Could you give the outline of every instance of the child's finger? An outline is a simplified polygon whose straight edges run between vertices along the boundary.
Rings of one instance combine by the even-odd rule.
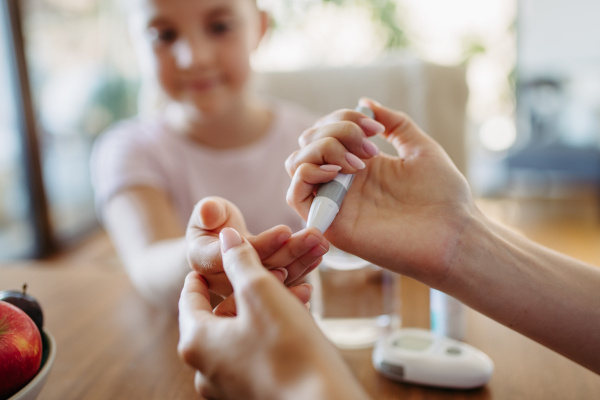
[[[271,255],[276,251],[292,236],[292,232],[290,228],[284,225],[280,225],[258,234],[260,235],[247,238],[248,242],[254,247],[261,259],[265,259]]]
[[[222,302],[217,305],[213,311],[213,315],[220,317],[235,317],[237,314],[235,299],[234,294],[231,294],[225,298]]]
[[[232,227],[239,231],[245,231],[246,227],[240,210],[231,202],[223,198],[217,197],[205,197],[197,205],[189,224],[191,226],[199,229],[211,231],[218,230],[225,226]]]
[[[323,260],[323,257],[319,257],[314,263],[304,270],[304,272],[300,274],[297,278],[292,281],[287,280],[290,281],[286,284],[291,287],[300,283],[305,277],[307,275],[314,270],[320,265]]]
[[[310,252],[315,247],[319,248],[324,240],[322,233],[317,228],[307,228],[293,235],[282,247],[269,257],[263,260],[262,261],[265,266],[286,267]]]
[[[348,151],[344,145],[338,140],[332,137],[326,137],[313,142],[309,144],[305,147],[291,154],[287,159],[285,163],[286,169],[291,178],[294,176],[295,172],[300,165],[306,163],[321,165],[327,164],[341,166],[342,168],[341,172],[347,174],[354,174],[365,168],[365,163],[352,153]]]
[[[297,286],[291,287],[289,288],[290,292],[297,298],[299,299],[302,304],[305,304],[309,302],[312,294],[313,290],[312,286],[309,284],[302,284]]]
[[[316,262],[324,256],[329,250],[329,243],[325,244],[321,244],[313,248],[308,252],[304,255],[296,260],[287,267],[288,275],[287,279],[286,284],[290,285],[289,284],[296,281],[299,277],[308,274],[307,270]]]
[[[231,286],[223,270],[220,245],[217,234],[225,227],[231,227],[246,235],[247,231],[241,211],[231,202],[219,197],[206,197],[196,204],[186,230],[187,259],[192,269],[206,278],[211,291],[225,296],[232,292]]]
[[[287,203],[305,220],[307,220],[309,211],[314,197],[314,192],[318,185],[332,180],[338,175],[337,169],[342,167],[331,165],[319,166],[307,163],[299,166],[293,176],[292,181],[288,189],[286,197]]]
[[[331,137],[335,138],[343,144],[346,149],[357,156],[362,159],[368,159],[379,154],[379,150],[377,146],[369,140],[364,132],[358,125],[353,122],[345,121],[339,121],[316,128],[310,129],[306,131],[300,136],[299,143],[301,147],[305,147],[311,143],[324,138]]]
[[[313,249],[303,257],[299,259],[287,268],[288,272],[288,277],[286,281],[286,286],[292,286],[300,282],[301,279],[317,267],[322,261],[323,257],[329,250],[329,246],[322,246],[322,245],[317,248]]]

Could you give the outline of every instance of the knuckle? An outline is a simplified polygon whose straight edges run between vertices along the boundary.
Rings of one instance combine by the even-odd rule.
[[[311,164],[305,163],[303,164],[301,164],[297,169],[296,173],[301,177],[306,176],[309,172],[311,168]]]
[[[300,261],[299,258],[305,254],[306,249],[304,248],[298,248],[292,247],[289,249],[289,253],[292,259],[294,259]]]
[[[286,194],[286,201],[289,206],[293,206],[296,202],[295,201],[295,197],[294,193],[293,186],[290,186],[290,188],[288,188],[288,190]]]
[[[250,263],[250,264],[255,262],[256,250],[248,243],[243,243],[229,250],[228,250],[227,254],[232,253],[233,256],[238,263]]]
[[[353,122],[349,121],[342,121],[340,124],[340,133],[345,136],[348,137],[352,137],[356,135],[362,135],[362,131],[358,126],[358,125]]]
[[[342,150],[343,144],[336,138],[332,137],[328,137],[323,139],[322,138],[322,142],[319,147],[320,158],[324,160],[333,156],[334,157],[339,154]]]
[[[185,363],[189,365],[193,365],[193,364],[196,359],[196,349],[192,346],[192,342],[188,339],[181,339],[178,344],[177,351],[180,359]]]
[[[410,126],[413,125],[413,122],[410,116],[404,112],[398,112],[398,116],[399,116],[401,121],[399,125],[401,129],[405,129]]]
[[[301,266],[301,267],[305,269],[309,267],[316,261],[314,256],[308,255],[307,255],[303,257],[298,258],[300,259],[298,260]]]
[[[208,400],[218,399],[214,397],[210,386],[205,382],[202,382],[197,385],[196,386],[196,390],[199,395],[204,398]]]
[[[298,158],[299,151],[295,151],[286,159],[285,163],[285,167],[288,173],[291,177],[293,177],[295,173],[297,163],[296,162],[297,156]]]
[[[304,147],[310,143],[310,138],[314,133],[316,129],[314,128],[310,128],[303,131],[303,132],[298,139],[298,144],[299,142],[300,147]]]
[[[335,149],[339,146],[340,142],[336,138],[332,137],[327,137],[323,139],[322,140],[322,147],[326,150],[331,150]]]
[[[355,119],[356,112],[352,110],[348,109],[343,109],[338,111],[339,114],[338,115],[339,119],[343,121],[345,120],[346,121]]]

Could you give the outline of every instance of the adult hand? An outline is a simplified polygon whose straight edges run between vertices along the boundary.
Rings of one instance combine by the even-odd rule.
[[[293,179],[287,197],[288,203],[306,220],[318,185],[332,180],[338,172],[356,174],[355,180],[344,201],[340,211],[325,235],[336,247],[359,256],[381,266],[416,278],[426,283],[437,282],[445,277],[451,266],[460,232],[476,210],[467,182],[441,147],[427,135],[406,115],[382,106],[374,101],[362,99],[361,104],[372,109],[379,125],[358,112],[347,110],[337,111],[318,121],[314,127],[303,133],[300,140],[301,149],[290,156],[286,162],[286,168]],[[366,137],[380,132],[398,151],[399,156],[377,155],[366,142]]]
[[[216,197],[206,197],[197,204],[191,217],[186,231],[187,253],[187,258],[192,269],[202,275],[208,284],[209,290],[221,296],[230,296],[232,292],[232,287],[223,269],[220,247],[219,234],[224,228],[229,227],[233,228],[240,232],[256,250],[264,266],[270,270],[282,269],[286,285],[292,286],[301,281],[304,276],[315,268],[321,261],[323,255],[329,250],[329,244],[318,230],[313,228],[303,230],[292,235],[290,228],[286,226],[277,226],[256,236],[252,236],[246,227],[243,216],[238,208],[232,203],[222,198]],[[231,296],[215,311],[230,315],[235,313],[233,298]]]
[[[366,397],[338,353],[322,334],[302,304],[290,294],[280,282],[262,266],[259,256],[247,239],[243,239],[235,230],[227,228],[220,232],[224,269],[233,287],[238,310],[237,316],[233,318],[218,317],[212,313],[207,283],[204,278],[193,271],[187,276],[179,304],[180,339],[178,349],[181,358],[198,371],[195,382],[197,391],[206,398],[235,399],[325,399],[365,399]]]

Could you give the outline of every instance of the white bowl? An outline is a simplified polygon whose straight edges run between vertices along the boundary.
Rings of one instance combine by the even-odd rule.
[[[45,382],[54,362],[56,354],[56,344],[55,340],[49,332],[44,327],[42,335],[43,348],[42,365],[36,376],[24,387],[18,392],[7,400],[35,400],[44,386]]]

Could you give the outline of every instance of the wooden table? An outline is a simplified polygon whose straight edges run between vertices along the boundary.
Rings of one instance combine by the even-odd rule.
[[[47,383],[40,396],[39,400],[114,400],[191,399],[198,398],[193,389],[193,371],[182,365],[176,354],[178,331],[176,318],[145,303],[137,294],[117,262],[105,236],[100,235],[85,252],[75,252],[66,258],[0,267],[0,289],[19,288],[22,282],[28,282],[30,293],[38,298],[44,309],[47,327],[57,340],[58,348],[56,361]],[[466,391],[440,390],[392,382],[378,375],[370,363],[370,351],[344,351],[343,355],[359,380],[374,399],[600,399],[600,377],[555,353],[475,312],[470,310],[466,341],[487,353],[495,361],[496,369],[490,384],[481,389]],[[408,278],[401,278],[403,326],[428,327],[428,288]],[[539,229],[554,240],[567,232],[570,238],[579,230],[570,230],[559,224],[555,228],[553,236],[547,229]],[[600,245],[599,241],[582,254],[593,258]],[[600,230],[595,222],[592,231],[598,234]],[[578,240],[574,251],[583,251]]]

